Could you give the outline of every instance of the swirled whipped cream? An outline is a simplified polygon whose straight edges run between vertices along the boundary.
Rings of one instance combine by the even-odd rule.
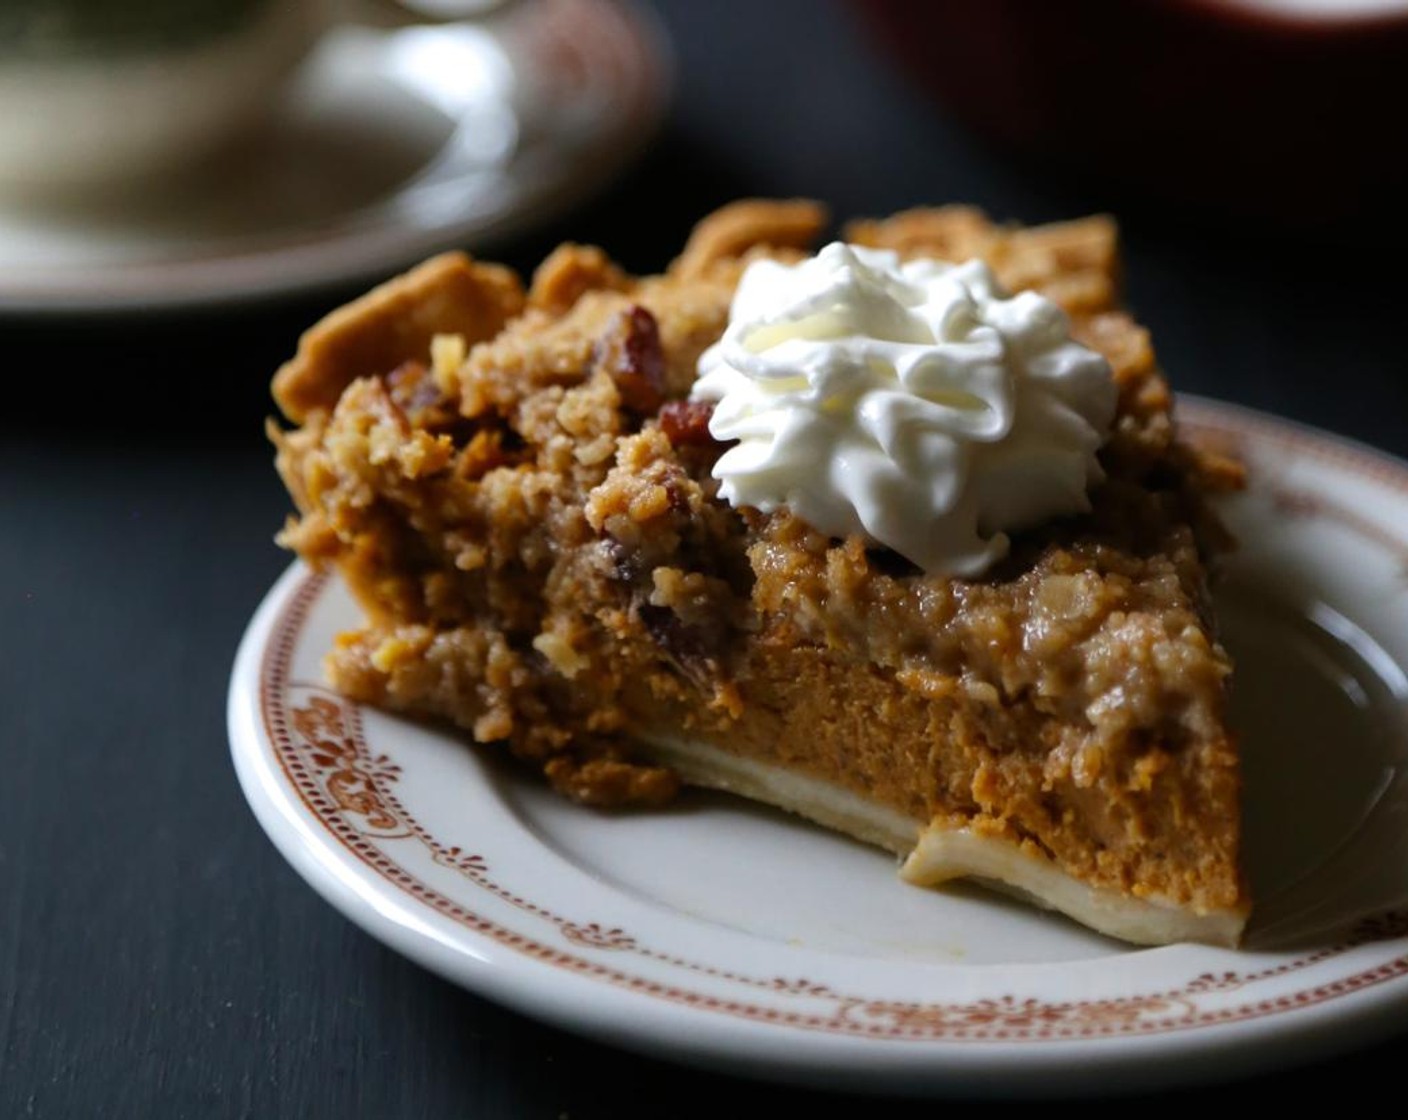
[[[770,512],[784,506],[829,536],[861,534],[874,544],[891,548],[929,572],[974,577],[1008,552],[1008,532],[1089,509],[1088,487],[1103,477],[1096,457],[1114,418],[1117,392],[1105,358],[1070,339],[1068,318],[1056,304],[1032,291],[1008,297],[982,260],[955,265],[931,260],[900,261],[898,254],[836,242],[794,266],[763,259],[750,265],[735,292],[726,333],[701,357],[692,399],[717,402],[708,429],[718,441],[739,441],[719,458],[713,471],[725,501]]]

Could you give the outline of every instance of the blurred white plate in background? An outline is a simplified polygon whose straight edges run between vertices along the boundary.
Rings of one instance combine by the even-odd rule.
[[[137,197],[79,204],[0,203],[0,313],[105,312],[177,308],[276,296],[329,284],[377,279],[444,247],[473,247],[544,220],[608,183],[656,131],[668,100],[669,66],[662,32],[640,9],[606,0],[539,0],[514,6],[494,23],[428,25],[389,31],[349,26],[334,29],[313,53],[268,127],[195,177]]]

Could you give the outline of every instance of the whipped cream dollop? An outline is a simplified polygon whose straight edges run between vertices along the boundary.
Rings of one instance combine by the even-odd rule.
[[[1031,291],[1008,297],[982,260],[953,264],[931,260],[901,261],[896,253],[837,242],[793,266],[763,259],[750,265],[739,282],[723,338],[702,355],[692,399],[717,402],[708,428],[718,441],[739,441],[719,458],[713,472],[725,501],[770,512],[784,506],[829,536],[859,535],[894,550],[929,572],[974,577],[1008,552],[1007,533],[1089,508],[1088,488],[1103,477],[1096,456],[1114,419],[1117,391],[1105,358],[1070,339],[1068,318],[1055,303]]]

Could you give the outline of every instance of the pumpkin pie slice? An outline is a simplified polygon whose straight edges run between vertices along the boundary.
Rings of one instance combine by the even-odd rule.
[[[330,682],[355,700],[454,723],[477,743],[507,748],[573,800],[607,808],[660,806],[687,784],[723,789],[778,806],[898,854],[904,878],[923,885],[976,878],[1131,943],[1238,943],[1250,906],[1239,864],[1240,762],[1225,716],[1230,663],[1216,636],[1207,589],[1210,562],[1228,542],[1206,504],[1209,494],[1240,485],[1240,467],[1182,443],[1147,334],[1119,306],[1115,228],[1105,217],[1024,229],[995,225],[970,207],[923,209],[846,227],[841,244],[860,261],[953,262],[1060,308],[1073,342],[1104,357],[1114,387],[1084,487],[1062,511],[1000,535],[977,523],[989,548],[982,570],[941,571],[867,532],[837,531],[788,502],[731,501],[724,460],[741,445],[717,435],[724,404],[702,393],[701,360],[725,337],[743,276],[805,264],[827,221],[821,207],[806,201],[743,201],[707,217],[663,275],[633,277],[594,247],[563,245],[524,284],[511,271],[454,253],[433,259],[314,325],[273,383],[291,431],[272,430],[279,470],[298,509],[280,539],[315,566],[335,565],[366,613],[363,627],[341,636],[325,661]],[[829,312],[803,329],[811,343],[846,333]],[[980,426],[983,408],[944,390],[937,397]],[[873,517],[911,527],[923,520],[879,503]]]

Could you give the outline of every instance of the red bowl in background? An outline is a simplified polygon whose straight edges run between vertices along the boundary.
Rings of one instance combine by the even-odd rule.
[[[857,0],[856,6],[894,57],[964,123],[1019,153],[1167,201],[1249,219],[1322,227],[1378,216],[1408,197],[1408,0]]]

